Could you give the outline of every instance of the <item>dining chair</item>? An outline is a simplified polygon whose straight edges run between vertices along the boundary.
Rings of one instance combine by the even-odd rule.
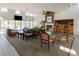
[[[26,41],[28,37],[31,37],[32,39],[32,30],[30,29],[24,28],[23,31],[23,41],[25,37],[26,39]]]

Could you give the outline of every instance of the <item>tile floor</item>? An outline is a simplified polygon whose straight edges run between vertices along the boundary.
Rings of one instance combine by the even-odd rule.
[[[15,49],[8,41],[3,33],[0,33],[0,56],[18,56],[19,55]]]

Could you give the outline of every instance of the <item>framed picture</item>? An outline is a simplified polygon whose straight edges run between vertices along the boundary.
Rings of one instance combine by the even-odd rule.
[[[47,17],[47,22],[52,22],[52,17],[50,16]]]

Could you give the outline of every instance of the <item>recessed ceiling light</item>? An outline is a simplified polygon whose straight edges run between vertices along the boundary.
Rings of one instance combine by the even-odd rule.
[[[26,16],[29,16],[29,13],[26,13]]]

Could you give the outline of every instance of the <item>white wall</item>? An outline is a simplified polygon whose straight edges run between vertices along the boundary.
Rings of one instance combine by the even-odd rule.
[[[15,13],[16,10],[12,10],[8,9],[8,12],[2,12],[0,9],[0,17],[1,17],[7,20],[14,20],[14,15],[16,15],[16,11]],[[25,12],[23,11],[21,11],[21,14],[19,15],[21,15],[23,20],[29,20],[29,21],[33,19],[32,17],[26,17]]]
[[[66,10],[59,13],[56,13],[55,16],[55,20],[66,19],[74,19],[74,33],[75,35],[79,34],[79,28],[78,30],[79,25],[78,27],[79,15],[79,8],[77,7],[73,7],[71,8],[70,8]]]

